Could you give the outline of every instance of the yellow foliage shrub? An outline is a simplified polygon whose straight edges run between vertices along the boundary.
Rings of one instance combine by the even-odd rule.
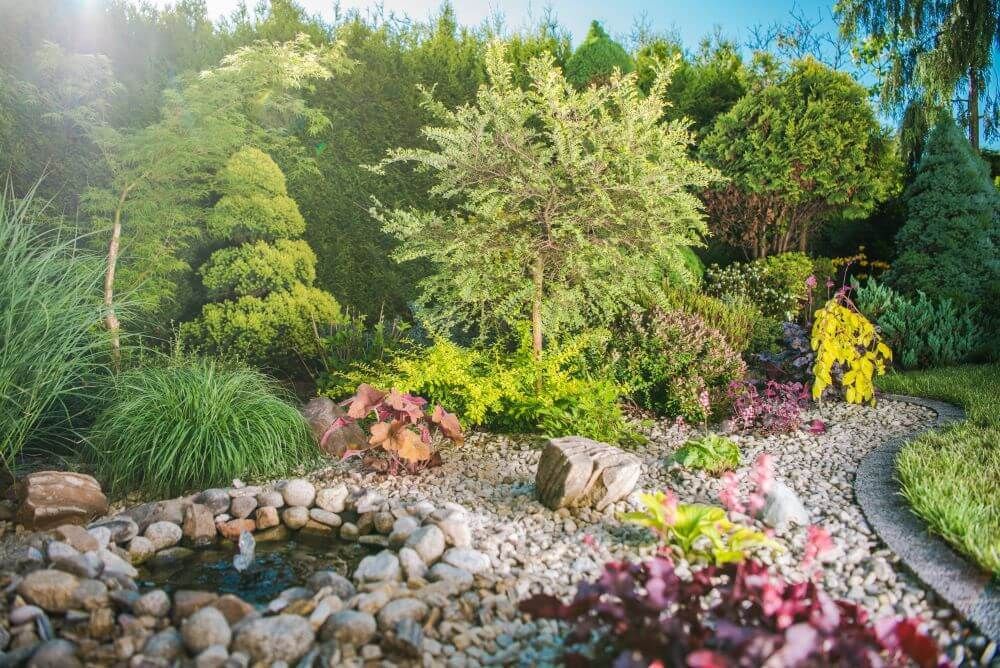
[[[835,297],[827,302],[816,314],[811,337],[811,347],[817,353],[813,370],[815,377],[812,389],[812,397],[818,401],[826,389],[834,384],[834,370],[837,366],[842,372],[839,382],[843,390],[846,402],[859,404],[864,403],[875,404],[873,377],[884,374],[892,355],[890,348],[881,341],[874,325],[858,312]]]

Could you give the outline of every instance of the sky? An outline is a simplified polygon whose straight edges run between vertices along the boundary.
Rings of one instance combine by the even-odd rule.
[[[600,20],[611,35],[620,36],[629,34],[637,18],[643,17],[655,31],[676,31],[686,46],[694,47],[702,37],[721,27],[725,35],[742,41],[751,26],[786,20],[794,7],[809,18],[823,21],[823,29],[833,32],[836,28],[830,13],[834,0],[661,0],[657,1],[621,0],[452,0],[459,22],[466,25],[478,25],[498,12],[504,16],[506,25],[516,28],[531,23],[547,6],[551,7],[560,23],[571,31],[575,44],[583,39],[592,20]],[[341,9],[356,8],[367,9],[382,5],[385,10],[423,19],[436,12],[442,0],[340,0]],[[297,0],[311,14],[319,14],[328,19],[333,16],[334,0]],[[229,14],[238,4],[240,0],[207,0],[208,12],[215,18]],[[156,4],[162,6],[171,0],[156,0]]]

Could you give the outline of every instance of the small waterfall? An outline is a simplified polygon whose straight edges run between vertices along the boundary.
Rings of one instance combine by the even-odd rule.
[[[238,540],[238,553],[233,559],[233,564],[237,571],[242,572],[248,569],[252,564],[254,560],[255,546],[255,541],[251,533],[247,531],[242,531]]]

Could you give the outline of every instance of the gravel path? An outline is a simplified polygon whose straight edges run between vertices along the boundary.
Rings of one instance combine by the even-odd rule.
[[[444,607],[438,632],[425,647],[424,660],[451,665],[538,665],[557,660],[560,630],[554,622],[528,622],[515,612],[516,601],[540,590],[569,598],[581,578],[593,578],[606,560],[643,557],[655,551],[644,532],[616,520],[617,513],[635,508],[636,495],[600,514],[589,510],[550,512],[533,497],[533,477],[543,441],[473,433],[463,447],[444,451],[444,465],[416,476],[389,478],[358,472],[353,464],[337,464],[312,474],[318,480],[350,478],[354,483],[396,497],[456,502],[468,508],[476,545],[493,559],[496,576],[493,584],[471,591]],[[883,401],[875,408],[833,404],[808,415],[825,419],[830,429],[820,436],[807,433],[773,437],[738,436],[745,466],[736,473],[745,478],[747,467],[762,451],[774,457],[776,478],[793,488],[810,512],[812,521],[828,530],[838,546],[826,567],[825,586],[835,596],[862,603],[877,616],[889,614],[918,615],[929,621],[934,634],[957,664],[1000,666],[997,648],[957,619],[952,611],[901,569],[897,558],[873,535],[853,497],[853,477],[860,459],[883,440],[932,424],[934,415],[929,409],[900,402]],[[663,422],[644,429],[651,442],[636,451],[644,463],[638,490],[673,489],[684,502],[718,502],[718,480],[663,464],[686,437],[678,428]],[[804,528],[795,528],[778,535],[791,549],[775,559],[778,570],[791,579],[803,577],[797,566],[806,537]]]

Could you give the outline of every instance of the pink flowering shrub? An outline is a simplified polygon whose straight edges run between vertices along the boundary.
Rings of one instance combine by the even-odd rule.
[[[771,380],[764,382],[761,391],[759,383],[747,380],[742,382],[738,380],[729,383],[728,396],[732,402],[732,417],[739,430],[752,431],[764,434],[777,434],[795,431],[802,425],[801,406],[808,399],[808,388],[800,382],[781,383]]]
[[[910,660],[922,668],[944,667],[950,665],[916,619],[885,619],[873,624],[864,608],[850,602],[833,600],[812,580],[793,584],[770,572],[766,566],[756,561],[704,567],[685,579],[678,575],[669,556],[657,556],[641,563],[609,562],[598,580],[580,583],[575,596],[568,604],[549,594],[538,594],[520,603],[520,610],[538,618],[562,620],[571,623],[564,659],[567,666],[723,668],[745,666],[808,666],[831,665],[862,668],[905,665]]]

